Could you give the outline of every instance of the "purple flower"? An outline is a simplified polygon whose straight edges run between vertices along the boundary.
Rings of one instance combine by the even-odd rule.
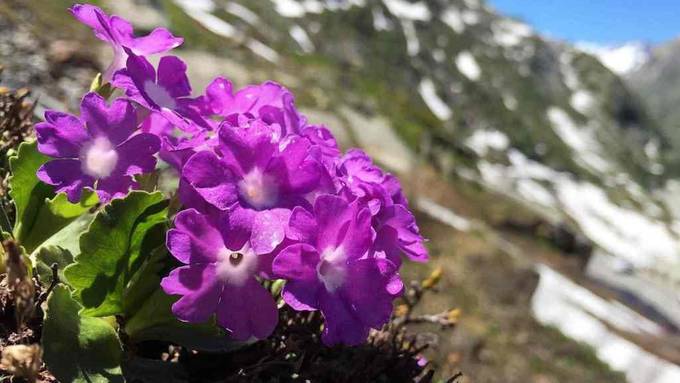
[[[350,203],[339,197],[331,195],[317,197],[314,207],[314,215],[301,207],[296,207],[292,212],[287,233],[288,238],[299,243],[288,246],[279,253],[273,261],[272,270],[276,276],[287,279],[282,295],[285,301],[296,310],[320,310],[325,318],[325,325],[322,337],[325,344],[332,345],[339,343],[351,345],[362,343],[366,338],[371,328],[378,328],[388,321],[392,311],[392,300],[401,293],[403,286],[397,274],[397,267],[387,259],[373,256],[372,251],[374,233],[371,227],[372,216],[370,210],[358,200]]]
[[[219,142],[214,151],[203,151],[191,156],[182,169],[183,178],[193,191],[189,193],[194,197],[198,196],[208,204],[222,211],[237,211],[248,218],[252,232],[251,242],[256,251],[264,253],[273,251],[284,239],[285,228],[290,210],[295,206],[309,204],[305,197],[317,187],[319,181],[321,166],[312,155],[310,141],[298,136],[290,136],[279,142],[275,128],[258,119],[249,119],[243,115],[235,116],[229,121],[225,121],[219,130]],[[185,204],[191,207],[195,205],[185,200]]]
[[[216,217],[202,214],[193,209],[181,211],[175,218],[175,228],[169,231],[167,237],[167,246],[173,256],[185,265],[175,269],[161,281],[161,286],[167,294],[183,296],[172,307],[173,313],[181,320],[189,322],[205,322],[215,313],[218,324],[231,332],[233,339],[246,340],[252,337],[263,339],[271,334],[278,321],[278,311],[272,296],[254,277],[263,275],[270,268],[271,258],[257,252],[250,246],[248,229],[243,225],[243,217],[233,214],[222,214]]]
[[[36,125],[38,149],[41,153],[57,158],[42,165],[37,173],[38,178],[45,183],[56,186],[56,192],[65,192],[72,203],[79,202],[83,188],[93,188],[96,181],[96,191],[101,202],[107,202],[113,198],[125,195],[131,187],[137,186],[132,176],[154,170],[156,162],[154,155],[159,149],[159,139],[151,133],[137,133],[136,110],[131,102],[121,99],[115,100],[109,108],[104,99],[95,93],[87,93],[81,103],[81,118],[55,111],[46,111],[45,122]]]
[[[96,37],[111,44],[114,54],[113,61],[103,74],[104,81],[110,81],[116,71],[124,67],[127,57],[126,47],[135,54],[144,56],[153,54],[166,52],[182,44],[183,39],[173,36],[166,28],[156,28],[149,35],[142,37],[135,37],[132,26],[128,21],[117,16],[109,16],[98,7],[87,4],[75,4],[70,9],[71,13],[81,22],[93,29]]]
[[[249,85],[234,93],[232,82],[222,77],[218,77],[210,83],[206,89],[205,94],[197,99],[197,103],[205,114],[227,117],[237,114],[246,114],[254,118],[258,118],[271,125],[277,125],[280,135],[284,136],[291,133],[298,133],[305,125],[305,120],[296,109],[292,93],[279,84],[270,81],[257,85]]]
[[[217,144],[217,139],[213,131],[208,131],[187,132],[177,129],[164,117],[158,113],[150,113],[141,125],[141,131],[154,134],[161,139],[161,148],[159,153],[159,157],[180,172],[185,162],[194,154],[200,151],[207,150],[212,150]]]
[[[351,198],[357,198],[364,201],[369,205],[374,216],[373,226],[377,233],[377,240],[378,246],[385,256],[397,265],[401,265],[400,258],[402,253],[414,261],[423,262],[427,261],[427,251],[424,245],[424,240],[420,234],[414,216],[408,209],[408,203],[402,193],[400,183],[394,176],[384,173],[381,169],[374,165],[371,159],[362,150],[354,149],[347,152],[341,159],[337,168],[343,191]]]
[[[112,84],[116,87],[124,89],[126,96],[150,111],[162,115],[173,125],[183,130],[193,132],[201,130],[196,123],[210,129],[210,126],[193,106],[193,100],[189,97],[192,90],[186,73],[187,67],[185,63],[176,56],[165,56],[160,59],[157,71],[145,57],[135,55],[128,51],[127,66],[114,74]]]

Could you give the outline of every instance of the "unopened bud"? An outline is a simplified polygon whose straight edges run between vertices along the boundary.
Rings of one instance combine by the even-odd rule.
[[[430,275],[422,282],[422,288],[425,289],[430,289],[434,287],[440,280],[443,274],[443,270],[441,266],[438,266],[438,267],[434,269]]]

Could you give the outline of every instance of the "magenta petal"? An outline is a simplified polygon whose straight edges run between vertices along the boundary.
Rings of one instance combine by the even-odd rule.
[[[97,38],[106,41],[114,43],[116,42],[111,30],[109,18],[99,7],[87,4],[75,4],[70,9],[71,12],[77,20],[93,29]]]
[[[189,96],[191,93],[191,87],[186,74],[187,66],[182,60],[175,56],[167,56],[162,57],[158,65],[157,78],[157,83],[165,89],[174,98]]]
[[[188,160],[183,169],[183,174],[185,178],[200,196],[209,203],[221,210],[225,210],[235,203],[238,197],[233,175],[229,169],[225,168],[221,161],[214,153],[205,151],[197,153]]]
[[[48,184],[56,186],[56,192],[65,192],[69,201],[76,204],[80,199],[83,187],[92,187],[94,183],[94,179],[84,174],[81,169],[81,162],[75,159],[58,159],[47,162],[40,167],[37,172],[37,177],[42,181]]]
[[[317,282],[317,273],[316,268],[319,261],[319,253],[313,246],[306,244],[293,244],[283,249],[274,259],[272,267],[274,273],[277,277],[292,280],[312,282]]]
[[[214,265],[192,265],[177,268],[171,271],[171,273],[161,281],[161,286],[166,293],[170,295],[183,295],[180,299],[172,305],[172,311],[179,320],[196,323],[207,321],[216,310],[222,288],[216,276],[216,270]]]
[[[101,202],[106,203],[115,198],[121,198],[128,194],[129,190],[138,187],[132,176],[122,175],[117,176],[112,176],[101,179],[97,182],[96,191]]]
[[[215,262],[219,253],[225,246],[223,238],[220,232],[207,215],[201,214],[196,209],[190,209],[179,212],[174,220],[175,228],[168,231],[166,244],[171,254],[181,262],[186,264],[195,263],[208,263]]]
[[[81,104],[81,118],[86,124],[92,136],[106,136],[114,145],[118,145],[129,137],[137,129],[137,115],[134,106],[129,101],[122,99],[117,99],[108,107],[106,101],[98,93],[90,92],[83,97]]]
[[[363,325],[359,319],[354,314],[350,305],[345,302],[337,295],[326,294],[321,301],[320,308],[325,320],[322,336],[322,340],[325,345],[332,346],[338,344],[343,344],[351,346],[363,343],[366,339],[369,332],[369,328]]]
[[[141,37],[134,38],[129,47],[135,54],[144,56],[159,53],[165,52],[177,47],[183,43],[183,38],[174,36],[171,32],[164,28],[156,28],[149,35]]]
[[[282,292],[282,297],[287,304],[297,311],[314,311],[319,309],[319,295],[323,288],[321,284],[315,283],[307,283],[294,280],[288,280],[285,285]]]
[[[348,301],[356,312],[356,316],[360,317],[364,325],[369,327],[378,328],[389,320],[393,308],[392,301],[395,295],[390,293],[388,287],[393,291],[398,280],[392,280],[397,268],[389,261],[385,259],[361,259],[348,266],[348,273],[352,278],[342,288],[342,297]]]
[[[317,225],[314,215],[302,207],[297,206],[292,210],[291,214],[286,232],[286,237],[296,241],[308,243],[314,243],[316,235]]]
[[[250,240],[253,250],[258,254],[265,254],[270,253],[282,242],[285,237],[286,224],[290,215],[290,211],[286,209],[272,209],[260,211],[255,215],[252,228],[252,232]]]
[[[131,175],[141,174],[150,172],[154,170],[156,165],[156,157],[153,155],[160,150],[160,141],[158,137],[149,133],[139,133],[121,144],[116,148],[119,158],[116,168],[116,173],[120,174]]]
[[[220,303],[217,309],[217,320],[218,324],[231,332],[231,336],[236,340],[247,340],[252,337],[263,339],[271,335],[278,321],[278,310],[270,292],[260,285],[255,279],[251,278],[245,285],[239,287],[230,285],[226,285],[222,293]]]
[[[78,158],[83,144],[88,141],[89,136],[81,121],[77,117],[63,113],[51,111],[45,113],[46,122],[37,124],[35,128],[38,142],[38,150],[42,153],[51,157],[64,158]]]

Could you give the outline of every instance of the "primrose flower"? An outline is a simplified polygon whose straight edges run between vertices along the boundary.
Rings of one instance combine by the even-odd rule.
[[[166,52],[182,44],[183,39],[173,36],[166,28],[156,28],[149,35],[141,37],[135,37],[132,25],[126,20],[115,15],[109,16],[98,7],[87,4],[74,4],[69,11],[82,23],[92,28],[96,37],[111,44],[114,55],[113,60],[103,75],[104,81],[110,81],[116,71],[124,67],[127,57],[126,48],[135,54],[144,56],[153,54]]]
[[[406,199],[403,195],[399,182],[394,176],[384,173],[379,167],[375,166],[370,158],[362,150],[354,149],[347,152],[341,159],[337,168],[340,180],[350,198],[358,198],[368,203],[374,216],[373,227],[377,233],[377,240],[384,254],[397,265],[401,264],[400,259],[402,252],[411,260],[421,262],[427,261],[427,251],[424,245],[424,240],[420,234],[413,214],[409,211]]]
[[[209,126],[200,115],[192,106],[193,102],[190,96],[192,89],[186,74],[187,66],[182,60],[175,56],[165,56],[160,59],[157,71],[145,57],[135,55],[128,50],[126,67],[116,72],[112,82],[114,86],[125,90],[126,96],[150,111],[162,115],[173,125],[183,130],[193,132],[200,130],[197,124]]]
[[[249,119],[242,115],[234,116],[223,123],[219,131],[219,142],[214,151],[201,151],[189,158],[182,170],[182,176],[198,195],[209,204],[220,210],[240,211],[243,216],[248,218],[252,231],[251,244],[259,252],[271,252],[283,241],[289,212],[294,206],[310,204],[304,199],[305,195],[315,189],[319,181],[321,166],[311,154],[311,145],[309,141],[299,136],[289,136],[282,142],[278,142],[275,128],[258,119]]]
[[[372,216],[368,207],[357,200],[351,203],[346,202],[343,198],[331,195],[323,195],[316,198],[313,214],[301,207],[296,207],[292,212],[287,233],[288,238],[299,243],[290,245],[281,251],[273,261],[272,271],[278,277],[287,279],[282,295],[286,303],[296,310],[320,310],[326,320],[322,340],[329,345],[340,343],[351,345],[363,343],[371,328],[378,328],[388,321],[392,310],[392,300],[404,289],[397,273],[397,267],[388,259],[376,257],[371,253],[374,235],[371,225]]]
[[[262,120],[268,124],[278,126],[279,134],[283,136],[292,133],[299,133],[301,129],[306,123],[305,119],[297,110],[294,103],[294,98],[291,92],[280,84],[270,81],[257,85],[250,85],[243,88],[234,93],[232,82],[222,77],[218,77],[211,82],[206,89],[205,94],[196,99],[197,103],[204,113],[208,115],[216,115],[227,117],[236,114],[245,114]]]
[[[65,192],[70,202],[79,202],[83,188],[95,188],[101,202],[107,202],[113,198],[125,195],[129,189],[137,186],[132,176],[154,170],[156,162],[154,154],[158,152],[160,145],[159,139],[155,135],[137,132],[136,112],[132,103],[123,99],[116,99],[109,108],[104,99],[96,93],[87,93],[81,103],[81,117],[55,111],[46,111],[45,122],[36,125],[36,131],[39,151],[48,156],[56,158],[42,165],[37,173],[38,178],[45,183],[56,186],[56,192]]]
[[[232,337],[237,340],[246,340],[252,337],[263,339],[271,334],[278,322],[278,313],[276,305],[269,291],[262,287],[255,277],[265,275],[271,264],[271,258],[254,250],[249,243],[249,229],[242,226],[242,218],[234,214],[222,214],[217,217],[202,214],[192,208],[181,212],[175,217],[175,228],[170,230],[167,237],[167,246],[172,255],[185,265],[175,269],[161,281],[161,286],[167,294],[183,296],[172,307],[173,313],[181,320],[189,322],[205,322],[215,313],[219,325],[230,331]]]

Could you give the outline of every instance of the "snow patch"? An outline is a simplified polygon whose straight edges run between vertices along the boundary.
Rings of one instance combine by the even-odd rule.
[[[315,49],[314,45],[306,32],[303,28],[298,25],[294,25],[290,28],[289,32],[292,38],[295,40],[305,53],[312,53]]]
[[[246,7],[238,3],[234,2],[228,2],[225,6],[225,10],[233,15],[238,17],[243,20],[247,23],[253,26],[257,26],[259,22],[259,17],[252,11]]]
[[[421,197],[416,200],[416,207],[423,212],[445,224],[459,231],[469,231],[473,225],[468,219],[457,214],[453,211],[425,197]]]
[[[450,27],[453,31],[459,34],[463,33],[466,27],[461,15],[460,11],[454,6],[449,6],[443,13],[440,17],[443,23]]]
[[[579,90],[572,94],[570,101],[570,105],[577,111],[583,114],[585,114],[591,110],[593,106],[595,100],[591,92],[584,90]]]
[[[385,15],[381,7],[376,7],[372,9],[373,23],[374,29],[378,31],[385,31],[392,30],[393,24]]]
[[[273,0],[275,7],[277,13],[284,17],[295,18],[303,17],[306,13],[305,7],[297,1],[293,0]]]
[[[471,81],[475,81],[479,79],[481,75],[481,69],[478,64],[475,58],[469,51],[464,51],[459,53],[455,60],[456,65],[459,71]]]
[[[413,21],[409,20],[402,20],[401,23],[407,45],[407,51],[408,55],[412,57],[417,55],[420,50],[420,44],[415,27]]]
[[[419,84],[418,90],[423,100],[435,116],[441,120],[445,121],[450,119],[453,114],[452,110],[448,106],[437,94],[435,85],[430,78],[423,78]]]
[[[254,53],[268,61],[275,63],[279,61],[279,56],[277,52],[268,46],[255,39],[250,39],[245,45]]]
[[[602,64],[609,68],[613,72],[620,75],[625,75],[640,69],[643,65],[649,61],[651,55],[649,47],[640,42],[633,42],[616,46],[601,45],[594,43],[582,42],[576,44],[577,48],[598,58]]]
[[[505,134],[497,130],[476,130],[464,143],[480,156],[485,156],[490,150],[499,151],[506,150],[509,146],[510,141]]]
[[[611,166],[605,159],[601,157],[602,148],[594,136],[592,130],[587,127],[578,127],[566,112],[556,107],[550,107],[547,112],[547,116],[557,134],[577,155],[577,160],[587,167],[597,172],[603,173],[611,170]]]
[[[505,92],[502,96],[503,103],[506,108],[511,111],[515,111],[517,108],[518,104],[518,100],[513,95],[506,93]]]
[[[414,3],[404,0],[383,0],[383,2],[390,12],[391,13],[398,18],[408,20],[429,21],[431,18],[431,13],[425,2],[420,1]]]
[[[523,40],[532,36],[533,34],[532,28],[523,23],[508,19],[498,19],[491,23],[491,28],[494,40],[500,45],[509,48],[519,45]]]
[[[540,322],[557,327],[567,336],[591,345],[596,351],[598,358],[607,363],[615,370],[624,371],[629,382],[668,383],[680,381],[680,367],[657,357],[622,337],[607,327],[608,323],[621,330],[642,334],[652,333],[659,336],[663,331],[656,325],[640,315],[621,305],[605,300],[573,282],[561,274],[544,265],[538,265],[537,270],[540,276],[539,284],[532,298],[532,310],[534,315]]]

